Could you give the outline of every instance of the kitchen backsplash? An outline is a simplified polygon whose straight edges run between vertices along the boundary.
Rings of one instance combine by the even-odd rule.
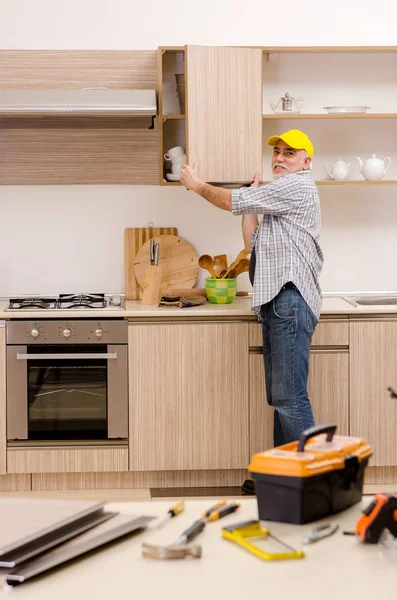
[[[230,262],[243,246],[241,231],[241,218],[215,208],[197,195],[182,188],[162,188],[154,186],[7,186],[1,188],[0,294],[38,293],[43,294],[83,291],[124,292],[124,227],[145,227],[150,220],[157,226],[176,226],[179,234],[191,243],[199,254],[205,253],[214,254],[227,253]],[[395,268],[397,205],[395,201],[395,186],[354,186],[334,187],[320,186],[319,190],[321,199],[323,228],[320,241],[326,259],[321,279],[323,291],[385,290],[397,289],[397,272]],[[239,290],[251,289],[245,273],[239,277]],[[199,285],[204,281],[205,273],[201,270]]]

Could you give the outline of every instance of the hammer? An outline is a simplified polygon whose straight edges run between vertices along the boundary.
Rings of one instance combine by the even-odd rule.
[[[192,546],[186,545],[190,542],[204,529],[207,523],[221,518],[236,511],[241,505],[234,502],[224,507],[225,502],[221,501],[217,505],[205,512],[203,516],[195,521],[191,526],[180,535],[174,543],[168,546],[162,546],[145,543],[143,543],[142,548],[143,556],[162,560],[165,559],[183,559],[187,557],[200,558],[202,554],[201,545],[196,545]],[[217,508],[222,505],[222,508]]]

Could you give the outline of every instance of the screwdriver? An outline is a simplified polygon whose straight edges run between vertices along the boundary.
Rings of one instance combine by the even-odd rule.
[[[210,522],[220,519],[226,516],[235,512],[241,505],[238,503],[234,502],[223,507],[218,510],[214,511],[209,515],[208,520]]]
[[[183,512],[185,505],[184,501],[180,500],[175,503],[168,511],[166,515],[157,523],[157,528],[159,528],[163,526],[165,522]]]
[[[204,516],[197,520],[175,541],[173,545],[178,545],[185,544],[193,540],[205,527],[207,522],[218,520],[227,515],[235,512],[241,505],[237,503],[226,505],[226,501],[220,501],[219,503],[204,513]],[[220,506],[220,508],[215,510],[216,506]]]
[[[203,518],[208,518],[211,514],[219,509],[224,506],[225,506],[227,501],[225,500],[220,500],[220,501],[216,503],[216,504],[206,511],[200,516]]]

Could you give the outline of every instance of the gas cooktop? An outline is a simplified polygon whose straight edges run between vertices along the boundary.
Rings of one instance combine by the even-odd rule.
[[[79,294],[61,294],[57,297],[38,296],[10,298],[8,307],[4,310],[9,311],[16,311],[23,310],[27,311],[44,310],[82,310],[86,309],[97,310],[124,310],[124,296],[119,294],[114,295],[102,293],[83,293]]]

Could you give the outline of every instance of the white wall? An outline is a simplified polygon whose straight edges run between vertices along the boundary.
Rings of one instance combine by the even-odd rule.
[[[127,0],[69,0],[65,2],[50,0],[0,0],[0,49],[153,49],[160,45],[206,44],[221,45],[396,45],[395,28],[397,5],[392,1],[374,4],[373,0],[334,0],[330,3],[298,0],[285,0],[281,2],[226,0],[170,2],[155,0],[146,3]],[[183,189],[146,186],[12,186],[0,188],[1,227],[0,244],[0,293],[53,293],[73,291],[124,291],[123,231],[125,226],[145,226],[149,220],[160,226],[177,226],[180,234],[192,243],[199,253],[227,253],[231,259],[241,248],[240,220],[207,204],[204,200]],[[326,259],[322,280],[323,290],[397,289],[397,271],[394,266],[397,215],[396,186],[320,187],[323,216],[322,244]],[[247,279],[241,279],[240,288],[247,287]],[[397,128],[393,119],[389,128]]]
[[[59,49],[140,49],[155,48],[159,45],[208,44],[217,45],[305,45],[396,45],[396,21],[397,7],[393,0],[375,2],[371,0],[333,0],[329,2],[310,0],[246,0],[179,0],[29,0],[0,0],[0,48]]]

